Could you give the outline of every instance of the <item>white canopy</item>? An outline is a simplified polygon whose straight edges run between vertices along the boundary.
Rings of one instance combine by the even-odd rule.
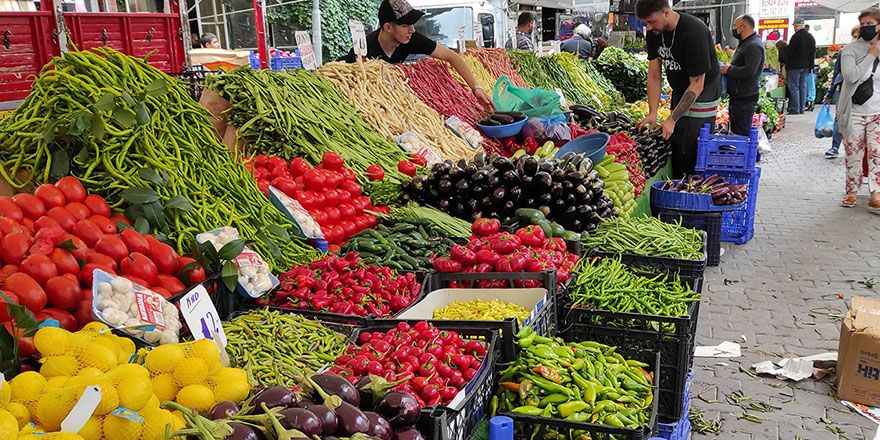
[[[859,12],[869,7],[876,6],[878,5],[878,1],[866,0],[812,0],[816,3],[822,6],[835,10],[843,12]]]

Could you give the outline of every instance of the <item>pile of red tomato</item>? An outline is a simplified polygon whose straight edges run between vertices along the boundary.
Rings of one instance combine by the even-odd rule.
[[[563,284],[569,280],[571,272],[578,260],[578,256],[568,252],[565,241],[558,237],[546,237],[542,227],[532,225],[521,228],[514,233],[503,231],[499,219],[479,218],[471,226],[473,234],[466,245],[453,245],[448,256],[437,257],[433,261],[433,268],[439,272],[461,272],[476,273],[499,272],[538,272],[555,270],[558,283]],[[482,280],[477,282],[477,288],[505,288],[510,287],[505,280]],[[541,287],[540,280],[521,280],[516,282],[517,287],[532,288]],[[452,282],[449,287],[467,287],[458,282]]]
[[[103,198],[95,194],[89,195],[77,178],[67,176],[52,184],[39,185],[33,194],[22,193],[0,199],[0,290],[11,300],[26,307],[40,320],[50,318],[57,319],[64,328],[73,331],[92,320],[92,282],[94,269],[123,276],[166,297],[182,292],[189,285],[205,281],[205,271],[191,258],[179,256],[172,247],[147,234],[142,234],[131,228],[129,220],[121,214],[113,214]],[[0,303],[0,322],[11,321],[3,299]]]
[[[337,358],[329,372],[346,378],[353,384],[366,375],[380,376],[391,382],[403,381],[392,390],[412,394],[423,408],[451,402],[458,392],[477,375],[487,351],[486,345],[483,341],[463,339],[457,331],[440,330],[424,320],[411,325],[401,321],[393,328],[385,332],[360,332],[358,339],[359,345],[350,345],[345,353]]]
[[[326,241],[331,244],[339,245],[360,232],[377,224],[377,218],[367,212],[387,212],[387,207],[374,207],[369,197],[364,195],[353,171],[345,166],[343,159],[336,153],[326,152],[318,166],[312,167],[303,158],[295,158],[288,162],[280,157],[257,155],[247,164],[261,191],[268,196],[270,185],[296,200],[303,206],[319,225]]]

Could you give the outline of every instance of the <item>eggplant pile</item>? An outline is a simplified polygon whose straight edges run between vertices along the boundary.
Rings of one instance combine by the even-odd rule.
[[[471,162],[463,160],[457,162],[445,161],[434,165],[427,176],[416,176],[405,187],[406,196],[418,202],[431,205],[454,216],[471,220],[480,217],[497,218],[507,225],[514,219],[517,208],[532,208],[540,210],[548,220],[557,223],[567,230],[577,232],[594,230],[602,220],[614,216],[613,204],[603,193],[604,184],[593,169],[591,161],[582,154],[569,153],[559,159],[540,159],[533,156],[523,156],[516,159],[478,153]]]
[[[671,145],[668,140],[665,140],[662,135],[662,129],[656,127],[652,129],[632,129],[629,134],[637,144],[637,149],[641,163],[645,176],[654,176],[666,163],[671,155]]]
[[[711,195],[715,205],[733,205],[740,204],[746,201],[748,196],[748,184],[736,184],[728,183],[722,176],[716,175],[705,176],[693,175],[680,180],[670,180],[664,183],[662,189],[668,191],[705,194]]]
[[[619,112],[611,112],[605,113],[584,105],[574,105],[569,107],[577,122],[584,128],[588,130],[597,130],[612,135],[621,132],[628,132],[635,128],[635,123],[625,113]]]
[[[519,122],[526,118],[525,114],[518,112],[496,112],[478,122],[479,125],[488,126],[501,126]]]
[[[239,440],[257,440],[279,438],[337,440],[349,438],[361,440],[424,440],[423,436],[414,427],[421,410],[418,402],[409,394],[397,392],[385,392],[393,385],[378,377],[372,377],[359,388],[342,377],[330,374],[319,374],[305,379],[314,391],[310,396],[303,397],[283,386],[268,387],[257,393],[240,407],[232,402],[218,402],[207,415],[210,421],[202,420],[195,424],[216,429],[231,429],[234,434],[225,438]],[[186,418],[200,417],[189,413]],[[371,410],[361,410],[367,407]]]

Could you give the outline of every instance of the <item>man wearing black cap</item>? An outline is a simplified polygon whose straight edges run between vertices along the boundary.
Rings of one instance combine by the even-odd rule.
[[[414,24],[424,15],[422,11],[412,8],[406,0],[383,0],[380,6],[378,15],[380,28],[366,36],[367,48],[366,58],[373,59],[380,59],[393,64],[403,63],[410,55],[428,55],[434,58],[450,63],[470,87],[476,98],[484,105],[491,108],[492,103],[485,90],[480,87],[470,69],[462,57],[455,52],[415,31]],[[344,59],[348,62],[355,62],[356,57],[353,48]]]

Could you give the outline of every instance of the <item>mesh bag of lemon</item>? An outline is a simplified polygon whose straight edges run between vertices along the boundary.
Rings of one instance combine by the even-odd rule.
[[[507,302],[495,299],[489,300],[484,300],[477,299],[466,301],[454,301],[443,307],[434,310],[433,315],[433,319],[444,320],[463,320],[494,321],[503,320],[509,318],[516,318],[520,324],[529,317],[530,311],[521,305]]]

